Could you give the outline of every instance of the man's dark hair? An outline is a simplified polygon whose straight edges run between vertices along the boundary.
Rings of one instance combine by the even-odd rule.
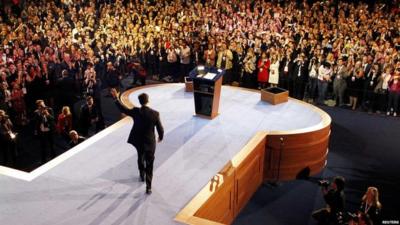
[[[336,176],[333,181],[336,184],[337,190],[342,191],[344,189],[345,181],[344,177],[340,176]]]
[[[149,98],[147,94],[145,93],[143,93],[138,96],[139,101],[142,106],[148,103]]]

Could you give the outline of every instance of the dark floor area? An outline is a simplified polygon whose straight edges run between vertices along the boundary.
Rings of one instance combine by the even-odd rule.
[[[351,212],[355,212],[359,208],[362,196],[365,192],[368,186],[376,186],[380,191],[380,199],[383,206],[382,211],[382,219],[400,221],[400,212],[398,204],[400,189],[400,119],[378,115],[372,115],[362,112],[355,112],[340,108],[322,107],[333,119],[327,167],[321,173],[313,178],[331,178],[337,175],[345,176],[346,180],[345,192],[346,196],[346,209]],[[316,224],[310,216],[313,210],[318,209],[325,206],[320,189],[316,183],[311,182],[310,180],[298,180],[281,183],[277,186],[265,185],[261,186],[234,222],[235,225],[257,225],[261,224],[276,225],[299,225]]]

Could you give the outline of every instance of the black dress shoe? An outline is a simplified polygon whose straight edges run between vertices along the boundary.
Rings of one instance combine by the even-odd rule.
[[[151,188],[146,188],[146,194],[150,195],[151,193],[152,195],[152,191]]]

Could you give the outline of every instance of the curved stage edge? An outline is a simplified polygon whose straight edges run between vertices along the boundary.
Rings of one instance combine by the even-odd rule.
[[[230,160],[226,164],[190,202],[176,215],[175,220],[185,224],[231,224],[240,211],[263,182],[272,182],[290,180],[317,174],[326,166],[330,133],[331,118],[326,112],[310,104],[294,99],[290,98],[290,100],[310,109],[320,116],[320,122],[309,127],[299,129],[270,131],[264,130],[258,131],[236,155]],[[131,94],[144,88],[172,85],[178,84],[158,84],[140,87],[128,90],[121,95],[121,100],[123,104],[130,108],[134,106],[128,98]],[[227,88],[233,88],[239,91],[259,92],[260,91],[236,87],[224,87]]]

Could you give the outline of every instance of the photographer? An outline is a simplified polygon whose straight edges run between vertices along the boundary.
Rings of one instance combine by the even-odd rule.
[[[48,162],[47,161],[48,156],[47,152],[47,148],[51,149],[50,150],[50,155],[52,159],[56,156],[54,148],[54,139],[53,137],[55,126],[53,111],[51,108],[46,106],[43,100],[36,100],[37,109],[34,113],[34,123],[35,127],[34,134],[37,135],[40,141],[41,149],[41,155],[42,163]]]
[[[3,157],[4,165],[8,165],[9,161],[9,154],[11,157],[11,166],[15,165],[15,150],[16,144],[15,146],[16,138],[16,133],[13,132],[12,129],[13,126],[11,121],[8,116],[4,110],[0,110],[0,145],[3,152]]]
[[[342,176],[338,176],[334,178],[332,183],[330,185],[329,181],[323,180],[318,183],[321,187],[327,207],[314,211],[312,215],[313,218],[318,221],[318,224],[331,225],[340,224],[341,220],[340,217],[344,211],[345,199],[344,193],[343,189],[344,189],[345,180]]]

